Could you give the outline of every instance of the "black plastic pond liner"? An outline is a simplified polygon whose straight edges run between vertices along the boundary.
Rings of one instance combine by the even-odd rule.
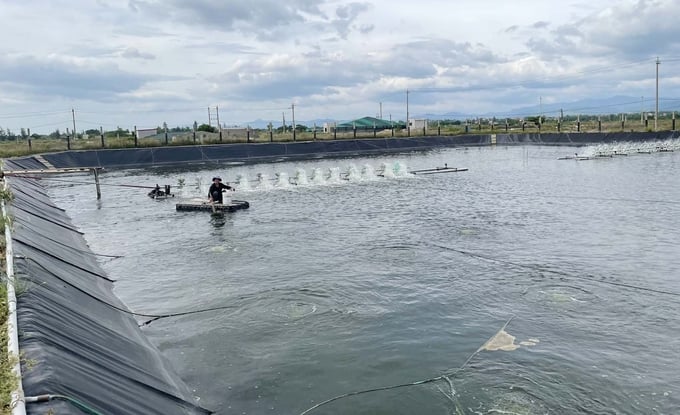
[[[397,152],[420,151],[444,147],[478,145],[487,145],[491,143],[489,135],[471,135],[469,136],[439,136],[417,137],[313,141],[278,143],[246,143],[144,148],[108,149],[56,152],[42,155],[43,158],[56,168],[84,168],[91,167],[114,168],[132,168],[165,165],[176,165],[198,163],[241,162],[246,163],[330,157],[338,157],[393,153]],[[6,161],[18,169],[28,163],[27,159],[19,158]]]
[[[15,198],[8,203],[8,213],[14,218],[12,232],[16,278],[20,284],[18,300],[18,326],[20,350],[22,355],[23,386],[26,397],[47,394],[62,395],[71,399],[27,404],[27,414],[87,414],[74,402],[79,402],[102,414],[205,414],[211,412],[196,405],[188,388],[172,369],[171,365],[159,351],[146,337],[125,305],[113,292],[113,284],[98,263],[83,237],[72,225],[64,212],[50,203],[45,191],[32,179],[10,177],[9,182]]]
[[[45,154],[41,156],[56,168],[86,168],[90,167],[113,168],[129,168],[200,163],[242,162],[247,163],[315,158],[355,156],[435,149],[445,147],[476,146],[486,146],[492,144],[492,134],[468,134],[453,136],[434,136],[375,138],[340,140],[306,141],[279,143],[248,143],[138,148],[67,151]],[[580,145],[632,141],[654,141],[671,139],[680,137],[680,132],[658,132],[561,133],[554,132],[510,134],[502,132],[494,134],[498,145],[528,144],[569,145]],[[5,160],[7,170],[46,167],[33,157]]]

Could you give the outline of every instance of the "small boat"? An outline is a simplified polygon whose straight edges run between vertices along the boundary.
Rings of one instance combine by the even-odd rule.
[[[176,211],[201,211],[224,212],[233,212],[237,210],[245,209],[249,208],[249,203],[246,201],[236,200],[232,200],[228,203],[223,204],[221,203],[214,203],[201,199],[193,199],[178,203],[176,205]]]

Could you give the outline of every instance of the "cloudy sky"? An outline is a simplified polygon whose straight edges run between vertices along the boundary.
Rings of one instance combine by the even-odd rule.
[[[409,115],[458,113],[485,114],[554,103],[573,103],[600,97],[617,97],[623,103],[632,97],[649,111],[655,106],[656,57],[660,57],[660,106],[669,109],[680,109],[680,3],[676,0],[457,0],[357,0],[0,0],[0,19],[3,23],[0,47],[0,127],[16,130],[23,127],[39,133],[71,127],[71,108],[75,109],[77,129],[154,127],[166,121],[170,126],[208,123],[209,107],[213,124],[217,106],[222,124],[241,124],[258,119],[290,122],[294,109],[296,122],[327,118],[345,120],[368,116],[405,120],[407,91]],[[602,113],[619,111],[602,107]]]

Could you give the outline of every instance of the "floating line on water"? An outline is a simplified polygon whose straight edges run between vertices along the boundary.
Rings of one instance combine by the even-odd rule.
[[[56,274],[35,259],[27,256],[17,256],[16,259],[23,259],[31,262],[35,264],[51,275],[67,285],[73,288],[91,298],[103,304],[121,312],[135,316],[142,317],[150,317],[151,319],[140,324],[139,327],[149,324],[154,321],[163,318],[181,316],[219,310],[236,308],[238,307],[233,305],[223,306],[218,306],[195,310],[164,314],[151,314],[135,312],[110,303],[101,299],[66,280]]]
[[[373,388],[364,390],[351,392],[336,396],[319,403],[307,409],[298,415],[305,415],[318,408],[329,403],[345,398],[374,392],[390,390],[407,387],[427,384],[442,380],[446,380],[452,391],[452,395],[450,396],[442,391],[446,397],[453,401],[453,391],[454,393],[453,384],[450,378],[456,375],[464,369],[475,356],[481,352],[488,343],[501,332],[505,330],[509,323],[516,317],[513,314],[498,331],[486,341],[474,352],[468,357],[462,365],[450,372],[445,374],[427,379],[420,380],[409,383]]]
[[[95,255],[95,256],[108,258],[115,259],[124,258],[120,255],[112,255],[92,253],[92,252],[88,250],[84,250],[76,248],[52,238],[42,235],[46,239],[56,243],[59,245],[66,247],[76,252]],[[21,223],[21,226],[36,233],[41,233],[27,224],[27,222],[19,219],[18,221],[16,217],[14,218],[15,222]]]
[[[432,243],[430,243],[431,246],[459,253],[468,256],[492,262],[515,266],[515,267],[551,273],[565,277],[577,279],[609,285],[618,286],[631,289],[656,293],[673,296],[680,297],[680,293],[671,291],[657,289],[625,283],[611,281],[607,281],[600,279],[595,275],[589,274],[582,276],[572,274],[562,271],[553,270],[545,267],[518,263],[512,261],[504,260],[480,254]]]
[[[492,195],[509,196],[516,197],[520,196],[526,198],[533,198],[540,197],[548,199],[567,199],[590,200],[610,202],[646,203],[653,204],[665,204],[675,206],[680,206],[680,201],[668,200],[646,199],[613,198],[588,196],[568,195],[543,195],[520,193],[502,192],[466,190],[459,190],[464,193],[477,194]],[[450,191],[450,189],[439,187],[430,187],[428,189],[446,191]]]

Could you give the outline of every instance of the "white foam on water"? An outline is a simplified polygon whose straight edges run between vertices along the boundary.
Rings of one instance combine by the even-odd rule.
[[[269,190],[273,188],[272,184],[269,179],[267,175],[264,173],[258,173],[257,178],[257,188],[261,190]]]
[[[392,165],[388,163],[382,163],[382,176],[385,178],[395,178],[394,170]]]
[[[296,171],[295,179],[295,183],[299,186],[309,186],[309,181],[305,170],[299,167]]]
[[[326,179],[321,169],[319,168],[314,168],[312,172],[312,175],[310,180],[312,184],[321,185],[326,184]]]
[[[332,184],[338,184],[342,183],[342,179],[340,175],[340,169],[337,167],[333,167],[329,169],[329,176],[327,182],[327,183]]]
[[[407,168],[406,164],[402,162],[396,161],[393,165],[393,169],[395,177],[405,177],[410,175]]]
[[[630,155],[640,153],[647,153],[664,152],[680,150],[680,139],[668,139],[666,140],[660,140],[653,142],[625,142],[605,143],[588,146],[582,149],[578,155],[585,157],[606,157],[622,155]]]
[[[364,180],[376,180],[378,177],[374,169],[371,165],[365,164],[362,169],[361,174]]]
[[[240,173],[237,177],[236,182],[235,182],[238,188],[238,190],[245,191],[249,191],[253,190],[248,179],[245,175],[241,174]]]
[[[280,188],[290,188],[291,184],[289,178],[288,173],[284,172],[277,173],[277,179],[276,177],[275,187]]]
[[[347,180],[351,182],[359,182],[363,181],[363,178],[360,171],[359,170],[356,165],[352,164],[348,167],[347,176]]]

